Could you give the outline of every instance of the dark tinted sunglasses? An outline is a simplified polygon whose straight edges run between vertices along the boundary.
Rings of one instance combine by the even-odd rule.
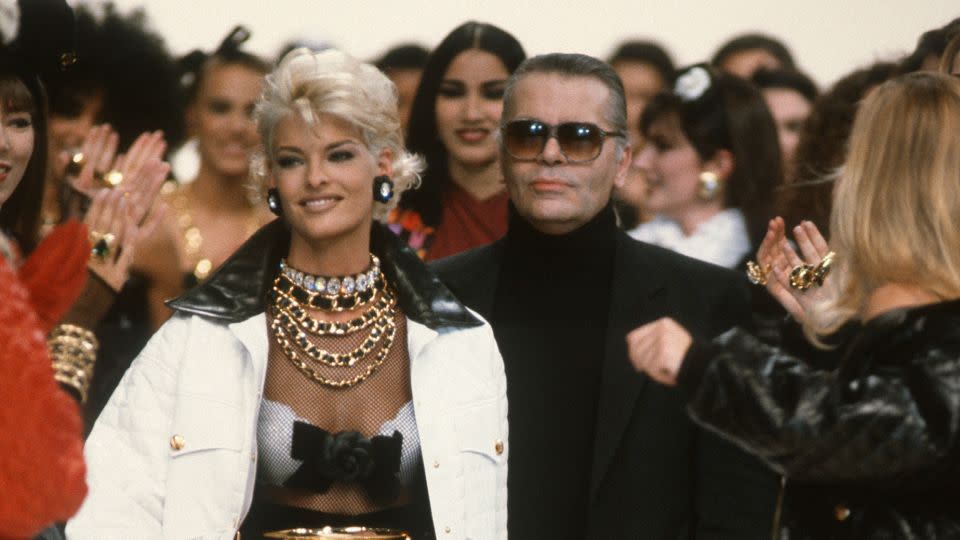
[[[553,125],[535,120],[522,120],[512,120],[501,128],[504,147],[510,156],[519,160],[535,160],[541,155],[549,139],[556,138],[561,152],[570,163],[580,163],[592,161],[600,155],[606,137],[624,137],[624,133],[617,131],[606,131],[594,124],[585,122],[569,122]]]

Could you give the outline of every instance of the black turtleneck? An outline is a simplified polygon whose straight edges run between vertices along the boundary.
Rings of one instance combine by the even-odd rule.
[[[560,235],[542,234],[517,215],[511,205],[509,230],[505,238],[502,269],[499,278],[490,320],[505,363],[509,409],[510,461],[508,511],[511,538],[583,538],[585,533],[597,407],[609,309],[617,224],[611,205],[603,209],[593,220],[571,233]]]

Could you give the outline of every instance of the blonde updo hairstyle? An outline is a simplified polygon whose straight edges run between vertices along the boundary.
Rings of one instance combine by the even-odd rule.
[[[830,229],[830,244],[843,271],[832,273],[826,285],[837,289],[833,299],[819,306],[808,320],[807,335],[825,335],[837,329],[847,321],[858,319],[871,293],[883,284],[894,283],[915,285],[944,300],[960,299],[960,132],[960,79],[939,73],[916,72],[893,79],[880,86],[867,97],[857,113],[850,139],[847,161],[840,171],[835,188]]]
[[[299,114],[310,125],[316,125],[321,115],[335,116],[356,127],[363,143],[375,157],[384,149],[390,149],[392,153],[394,195],[388,203],[374,202],[374,218],[382,222],[396,204],[403,192],[418,185],[421,172],[424,168],[423,160],[405,149],[397,108],[397,92],[393,83],[379,70],[340,51],[331,49],[315,53],[302,47],[287,54],[276,69],[266,77],[264,91],[255,109],[255,117],[263,148],[254,154],[251,170],[259,185],[265,188],[273,157],[272,153],[274,132],[279,122],[289,114]]]

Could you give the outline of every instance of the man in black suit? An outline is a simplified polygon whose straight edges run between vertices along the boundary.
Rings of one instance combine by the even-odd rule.
[[[461,300],[490,320],[506,364],[509,406],[509,529],[511,538],[603,538],[769,538],[776,495],[776,479],[758,461],[690,423],[677,390],[654,384],[630,367],[624,338],[631,329],[663,316],[673,317],[702,337],[710,337],[749,318],[746,283],[733,273],[633,240],[618,229],[610,201],[612,187],[623,182],[632,151],[627,140],[623,86],[614,72],[603,62],[583,55],[553,54],[528,59],[509,80],[505,94],[500,143],[500,158],[511,201],[509,232],[502,241],[435,263],[439,276]]]

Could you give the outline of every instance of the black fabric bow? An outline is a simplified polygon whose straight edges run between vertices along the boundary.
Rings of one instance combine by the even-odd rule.
[[[381,505],[393,501],[400,493],[399,471],[403,436],[398,430],[391,436],[378,435],[368,439],[358,432],[346,431],[332,434],[309,423],[295,421],[294,426],[291,456],[303,462],[294,474],[283,484],[287,487],[305,489],[324,494],[334,482],[360,483],[373,501]]]

